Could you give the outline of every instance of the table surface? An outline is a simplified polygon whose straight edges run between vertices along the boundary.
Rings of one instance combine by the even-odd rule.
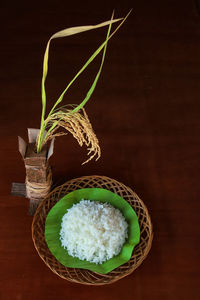
[[[32,2],[18,1],[1,4],[1,101],[1,145],[0,149],[1,165],[0,171],[1,183],[0,218],[1,222],[0,241],[0,299],[18,299],[164,299],[200,299],[199,257],[200,245],[199,232],[200,186],[199,182],[200,164],[199,146],[200,114],[200,14],[197,1],[177,1],[123,1],[123,5],[114,1],[94,3],[90,1],[69,4],[65,1],[48,1]],[[111,177],[132,188],[143,200],[147,206],[152,219],[155,234],[151,250],[147,258],[137,270],[125,278],[113,284],[100,287],[85,286],[71,283],[63,280],[50,271],[39,257],[33,245],[31,234],[32,217],[28,215],[28,199],[10,196],[11,182],[24,182],[25,176],[24,164],[18,151],[17,138],[18,134],[27,140],[27,128],[38,128],[40,123],[41,105],[40,87],[43,55],[46,43],[51,34],[64,28],[78,25],[95,24],[109,19],[114,7],[117,17],[124,16],[133,5],[133,12],[121,29],[110,41],[104,67],[96,89],[86,108],[102,149],[102,155],[98,162],[92,161],[81,167],[87,153],[86,148],[80,148],[71,135],[56,139],[54,155],[50,160],[53,171],[54,184],[58,185],[77,177],[96,174]],[[49,72],[47,82],[48,109],[52,106],[55,100],[85,61],[105,38],[106,29],[100,29],[79,35],[53,41],[50,50]],[[80,103],[87,91],[98,69],[101,60],[97,59],[74,85],[64,99],[64,103]]]

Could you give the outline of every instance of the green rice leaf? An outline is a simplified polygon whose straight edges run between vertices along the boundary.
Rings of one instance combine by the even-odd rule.
[[[96,56],[102,49],[104,46],[104,50],[101,63],[100,68],[91,87],[88,92],[85,98],[73,111],[74,112],[75,112],[81,109],[87,102],[90,98],[95,88],[101,72],[103,65],[105,57],[106,52],[107,44],[109,40],[117,31],[122,25],[128,17],[131,12],[131,10],[127,15],[115,30],[110,36],[111,23],[108,30],[107,37],[105,41],[97,50],[93,55],[95,56],[93,57],[92,55],[91,59],[92,57],[92,61]]]
[[[103,53],[100,67],[98,72],[93,83],[88,92],[84,100],[75,108],[74,109],[72,112],[75,112],[81,109],[87,102],[90,98],[95,88],[100,75],[102,70],[103,65],[105,58],[105,56],[107,48],[107,42],[104,47],[104,49]],[[110,33],[111,29],[111,25],[110,23],[108,30],[106,40],[108,40]],[[112,20],[113,18],[113,14],[111,19]]]
[[[64,37],[69,36],[83,32],[90,30],[96,29],[101,27],[109,25],[109,24],[117,22],[121,20],[122,19],[114,19],[116,20],[112,20],[101,23],[96,25],[82,26],[68,28],[60,31],[52,35],[47,44],[44,56],[43,67],[42,87],[42,103],[44,108],[44,112],[45,114],[46,104],[46,98],[45,85],[45,81],[47,76],[48,68],[48,63],[49,49],[50,43],[52,39]]]
[[[64,96],[66,92],[69,88],[74,82],[78,77],[87,67],[103,49],[110,39],[118,30],[122,25],[128,17],[131,12],[131,10],[126,16],[126,17],[122,19],[121,23],[119,25],[113,32],[111,35],[108,34],[106,39],[100,46],[93,54],[79,71],[68,85],[54,105],[52,109],[49,114],[50,116],[58,104],[62,101]],[[98,71],[97,77],[95,79],[94,86],[92,86],[90,92],[89,90],[87,97],[86,95],[87,101],[85,98],[83,101],[74,111],[77,111],[85,105],[85,104],[89,99],[92,93],[93,92],[97,82],[100,74]],[[103,50],[105,50],[104,53],[102,62],[103,60],[104,62],[105,53],[106,49]],[[100,68],[100,73],[101,71],[103,64],[103,62]],[[111,18],[110,25],[113,23]],[[119,18],[118,20],[120,20]],[[109,32],[110,34],[110,31]]]

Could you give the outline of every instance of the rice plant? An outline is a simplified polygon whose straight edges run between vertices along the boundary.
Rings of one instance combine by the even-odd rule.
[[[114,13],[110,20],[96,25],[73,27],[65,29],[54,34],[49,40],[46,47],[43,63],[43,72],[41,89],[42,95],[42,109],[40,130],[36,144],[37,153],[39,153],[45,144],[50,140],[58,136],[67,134],[67,132],[70,132],[78,142],[81,147],[84,143],[87,146],[89,158],[84,163],[88,162],[90,160],[96,155],[96,160],[100,158],[101,153],[98,140],[93,130],[85,110],[84,107],[87,102],[90,98],[95,88],[101,73],[105,58],[107,48],[107,44],[110,39],[118,30],[128,17],[131,11],[124,17],[126,18],[114,19]],[[48,114],[46,114],[46,98],[45,83],[48,71],[48,60],[50,43],[52,39],[69,36],[86,31],[99,28],[104,26],[108,26],[107,35],[105,40],[90,57],[79,71],[69,83],[59,97]],[[82,102],[78,105],[71,105],[59,106],[62,101],[64,96],[70,87],[89,65],[102,51],[101,63],[93,82]],[[115,30],[111,34],[111,26],[113,23],[121,21]],[[59,130],[64,128],[64,132]]]

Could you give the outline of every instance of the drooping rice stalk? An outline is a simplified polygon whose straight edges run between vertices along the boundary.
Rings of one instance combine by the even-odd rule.
[[[49,39],[45,52],[43,64],[42,89],[42,110],[40,132],[37,141],[37,152],[39,153],[45,144],[54,137],[66,134],[66,132],[58,132],[59,129],[62,128],[71,133],[77,140],[80,146],[84,144],[87,145],[89,158],[85,163],[92,159],[97,154],[97,160],[100,156],[100,149],[97,137],[93,131],[91,124],[85,111],[83,108],[84,106],[90,98],[95,88],[103,67],[108,41],[117,31],[125,21],[130,13],[130,11],[124,19],[113,19],[113,14],[110,21],[105,22],[92,26],[82,26],[65,29],[56,33]],[[46,118],[45,119],[46,111],[46,96],[45,85],[48,69],[48,60],[49,48],[51,40],[55,38],[63,37],[98,28],[102,27],[109,25],[106,38],[105,40],[92,55],[83,66],[70,82],[60,96],[53,106]],[[87,94],[84,99],[79,105],[68,108],[58,106],[62,101],[65,94],[74,82],[102,50],[103,52],[100,67],[92,84]],[[122,20],[116,29],[111,33],[111,24],[117,22]]]

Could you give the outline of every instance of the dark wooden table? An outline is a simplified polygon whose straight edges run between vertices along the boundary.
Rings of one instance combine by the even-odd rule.
[[[200,238],[199,232],[200,194],[200,136],[200,16],[196,1],[155,1],[136,1],[117,4],[113,1],[98,2],[86,1],[70,4],[66,1],[42,1],[38,2],[16,1],[1,4],[1,64],[0,113],[1,123],[0,172],[1,176],[0,213],[0,300],[12,299],[146,299],[195,300],[200,299],[200,274],[199,270]],[[151,214],[155,235],[151,251],[144,263],[131,275],[109,286],[92,287],[73,284],[61,279],[50,271],[36,253],[31,237],[31,227],[32,217],[28,216],[28,199],[10,196],[11,182],[24,182],[25,174],[23,162],[18,151],[17,140],[18,134],[27,140],[27,127],[39,128],[41,105],[40,86],[43,54],[48,38],[57,31],[70,26],[93,24],[109,19],[113,8],[116,8],[116,16],[124,16],[131,6],[134,10],[131,16],[110,43],[103,72],[92,98],[86,108],[102,148],[102,156],[99,161],[80,166],[86,156],[86,149],[81,149],[70,135],[56,139],[54,154],[50,162],[53,167],[54,182],[58,185],[70,179],[85,175],[99,174],[114,178],[129,186],[143,199]],[[47,83],[48,109],[52,106],[55,100],[75,73],[90,55],[105,38],[106,30],[101,28],[97,31],[55,41],[51,44],[49,71]],[[98,58],[94,63],[72,88],[64,103],[80,103],[95,75],[100,62]]]

